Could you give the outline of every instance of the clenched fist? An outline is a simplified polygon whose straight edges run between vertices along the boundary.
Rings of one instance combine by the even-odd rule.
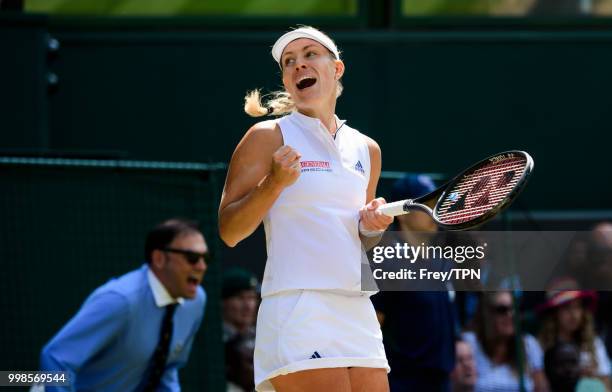
[[[289,146],[284,145],[274,152],[270,174],[271,179],[276,183],[284,187],[291,185],[296,182],[301,172],[300,160],[301,154]]]

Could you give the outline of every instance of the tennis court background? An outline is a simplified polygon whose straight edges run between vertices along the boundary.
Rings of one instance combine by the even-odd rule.
[[[612,88],[612,22],[603,19],[596,28],[512,26],[474,28],[458,27],[388,31],[330,31],[343,51],[346,66],[344,95],[338,100],[338,115],[379,142],[383,151],[383,170],[453,174],[490,153],[511,149],[526,149],[535,159],[534,177],[523,196],[529,208],[540,210],[575,210],[610,209],[612,182],[607,172],[612,114],[609,92]],[[0,78],[5,94],[0,95],[4,134],[3,149],[46,151],[57,153],[117,152],[118,156],[146,160],[212,162],[228,162],[235,145],[255,120],[242,113],[243,97],[247,89],[262,87],[268,92],[280,86],[280,72],[269,54],[270,45],[281,31],[195,29],[193,25],[161,27],[107,23],[103,25],[66,24],[27,14],[9,24],[0,24],[0,43],[10,44],[14,59],[1,65]],[[49,34],[59,40],[61,47],[55,54],[47,54],[45,44]],[[47,76],[50,71],[57,76],[58,83],[47,94]],[[562,186],[569,181],[580,186]]]
[[[325,28],[339,43],[347,68],[344,96],[339,99],[338,113],[352,125],[374,137],[382,145],[384,170],[453,173],[491,152],[517,147],[531,152],[536,162],[534,177],[520,200],[528,210],[573,210],[576,215],[609,208],[612,195],[609,167],[612,73],[612,22],[603,20],[594,28],[580,29],[574,25],[482,27],[472,29],[453,25],[386,31]],[[209,30],[192,21],[188,26],[114,23],[65,23],[34,15],[0,16],[0,47],[12,55],[0,64],[2,150],[19,155],[94,156],[177,161],[228,161],[233,147],[254,120],[241,113],[245,90],[259,86],[271,91],[280,85],[279,72],[269,54],[270,45],[286,26],[251,31],[247,29]],[[3,225],[0,243],[4,270],[1,287],[11,294],[0,301],[7,320],[0,336],[4,356],[2,369],[33,369],[40,347],[74,312],[94,287],[139,265],[142,239],[150,225],[172,213],[200,211],[182,176],[116,170],[54,169],[40,173],[30,169],[3,177]],[[216,268],[211,266],[205,285],[210,295],[208,314],[183,379],[185,389],[221,390],[223,373],[218,311]],[[248,247],[259,239],[258,248],[264,243],[261,237],[248,239],[242,257],[228,256],[245,264],[262,263],[264,257],[254,256]],[[55,54],[47,51],[49,35],[58,39],[62,47]],[[68,270],[69,284],[55,287],[60,269]],[[82,197],[74,205],[81,213],[75,214],[70,202],[76,194]],[[136,216],[116,225],[132,208]],[[23,220],[9,217],[19,211],[28,212]],[[49,85],[50,72],[58,77],[57,85]],[[59,230],[61,221],[68,224],[69,230]],[[81,241],[70,242],[72,235],[80,235]],[[161,189],[152,186],[162,179]]]
[[[99,285],[142,265],[146,232],[156,223],[177,216],[199,220],[212,253],[218,253],[219,244],[216,232],[216,212],[219,194],[218,171],[224,165],[197,165],[192,169],[178,168],[184,166],[144,162],[128,165],[111,161],[77,161],[50,159],[17,160],[9,158],[0,158],[0,217],[0,257],[2,263],[0,307],[3,317],[0,327],[0,369],[23,370],[37,370],[40,349],[76,312],[89,294]],[[194,343],[189,363],[181,373],[181,383],[185,390],[224,390],[223,346],[221,335],[220,292],[220,266],[213,257],[203,283],[208,295],[205,318]]]

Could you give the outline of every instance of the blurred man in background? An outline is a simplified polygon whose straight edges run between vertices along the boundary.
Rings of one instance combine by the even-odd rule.
[[[133,391],[180,390],[178,370],[186,364],[194,338],[203,318],[206,296],[200,284],[207,268],[206,260],[208,249],[202,234],[194,223],[178,219],[172,219],[159,224],[150,231],[146,239],[145,250],[146,265],[110,281],[97,289],[90,295],[76,315],[60,330],[42,350],[41,359],[41,369],[49,371],[68,371],[73,390],[108,391]],[[46,391],[57,389],[47,386]]]

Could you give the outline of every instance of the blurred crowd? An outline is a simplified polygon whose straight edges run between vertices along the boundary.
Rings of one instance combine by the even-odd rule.
[[[610,291],[586,290],[593,287],[605,287],[606,282],[612,282],[612,222],[599,222],[585,236],[574,239],[568,251],[567,275],[553,279],[545,291],[538,292],[502,289],[496,291],[456,290],[452,287],[434,287],[427,291],[382,291],[371,297],[382,327],[386,353],[392,370],[389,376],[391,391],[537,391],[567,392],[572,391],[610,391],[610,356],[612,352],[612,312]],[[223,308],[228,390],[233,392],[254,390],[252,361],[259,287],[255,275],[243,269],[232,268],[224,271],[223,290]],[[397,217],[394,230],[407,242],[420,243],[427,238],[415,233],[435,232],[438,228],[426,214],[417,212]],[[408,176],[395,183],[392,197],[396,200],[423,195],[435,188],[431,179],[424,176]]]

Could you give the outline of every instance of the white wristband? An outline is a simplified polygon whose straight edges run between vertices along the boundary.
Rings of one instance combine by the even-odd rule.
[[[383,234],[385,230],[370,230],[364,229],[361,220],[359,223],[359,233],[366,237],[375,237],[379,236]]]

